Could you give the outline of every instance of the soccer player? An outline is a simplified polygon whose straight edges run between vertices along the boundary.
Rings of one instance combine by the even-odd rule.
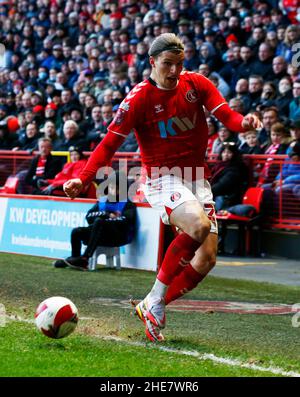
[[[163,33],[155,39],[149,48],[149,60],[152,68],[150,77],[133,88],[121,104],[115,117],[108,128],[108,133],[92,154],[86,167],[77,179],[70,180],[64,184],[65,193],[71,198],[75,198],[86,184],[92,180],[99,168],[105,166],[132,129],[134,129],[140,148],[143,163],[147,171],[148,176],[145,186],[146,197],[152,207],[160,210],[163,222],[177,227],[180,231],[167,250],[153,287],[147,296],[135,308],[137,314],[144,323],[147,337],[152,341],[163,341],[161,330],[165,325],[165,305],[178,298],[196,287],[215,265],[217,249],[217,227],[214,209],[214,204],[210,186],[207,180],[208,170],[204,160],[208,137],[208,130],[203,106],[229,129],[235,132],[241,132],[251,129],[261,128],[261,122],[255,115],[249,114],[244,116],[230,109],[224,98],[208,79],[197,73],[183,71],[184,45],[178,37],[171,33]],[[183,179],[179,176],[178,170],[189,176]]]

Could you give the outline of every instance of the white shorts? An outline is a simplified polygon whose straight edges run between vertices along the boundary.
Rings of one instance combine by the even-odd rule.
[[[160,210],[161,218],[164,224],[170,225],[169,216],[172,211],[177,207],[187,201],[191,201],[195,200],[199,202],[211,222],[211,227],[210,232],[217,234],[218,230],[215,212],[213,197],[210,184],[207,180],[203,179],[191,182],[184,182],[178,177],[170,175],[166,175],[154,180],[147,178],[144,190],[145,195],[150,205],[154,208]]]

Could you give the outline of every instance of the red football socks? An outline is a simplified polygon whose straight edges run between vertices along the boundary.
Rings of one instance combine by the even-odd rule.
[[[195,240],[186,233],[182,233],[173,240],[168,249],[166,253],[161,267],[158,274],[157,279],[161,282],[166,285],[170,285],[173,279],[179,274],[183,267],[186,267],[194,256],[196,250],[200,247],[201,243]]]
[[[182,296],[193,289],[202,281],[205,276],[199,273],[189,264],[173,281],[169,287],[166,294],[165,299],[165,303],[166,305],[173,301]]]

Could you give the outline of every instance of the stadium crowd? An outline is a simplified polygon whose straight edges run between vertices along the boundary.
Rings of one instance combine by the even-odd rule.
[[[207,154],[219,154],[225,142],[234,142],[241,154],[287,154],[300,139],[300,64],[297,43],[300,43],[300,15],[297,1],[285,0],[280,2],[272,0],[166,0],[150,1],[122,0],[118,1],[72,0],[12,0],[0,2],[0,41],[6,48],[5,56],[6,66],[0,70],[0,149],[36,151],[40,137],[51,139],[53,150],[64,151],[74,146],[83,151],[91,151],[102,140],[122,100],[135,85],[148,78],[151,70],[148,59],[148,48],[153,39],[164,32],[175,32],[185,44],[184,57],[184,69],[192,71],[197,71],[211,80],[228,101],[231,108],[243,114],[254,112],[262,119],[263,127],[259,132],[251,131],[246,134],[234,134],[218,123],[214,117],[206,115],[210,133]],[[118,151],[133,152],[140,150],[132,132]],[[13,124],[11,116],[18,120]]]

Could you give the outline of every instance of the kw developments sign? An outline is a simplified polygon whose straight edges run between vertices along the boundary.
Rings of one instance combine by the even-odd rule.
[[[86,226],[85,216],[88,210],[94,205],[90,202],[86,203],[67,200],[32,199],[0,197],[0,251],[40,256],[54,258],[63,258],[71,255],[71,249],[70,238],[72,229],[79,226]],[[138,217],[136,237],[132,243],[121,248],[121,266],[151,270],[156,270],[159,241],[159,229],[160,222],[158,213],[149,207],[137,207]]]
[[[91,203],[72,203],[61,201],[43,200],[8,198],[0,198],[0,249],[5,252],[26,253],[33,255],[54,257],[69,256],[71,251],[70,240],[70,236],[71,230],[75,227],[85,225],[85,217],[87,210],[91,207]]]

